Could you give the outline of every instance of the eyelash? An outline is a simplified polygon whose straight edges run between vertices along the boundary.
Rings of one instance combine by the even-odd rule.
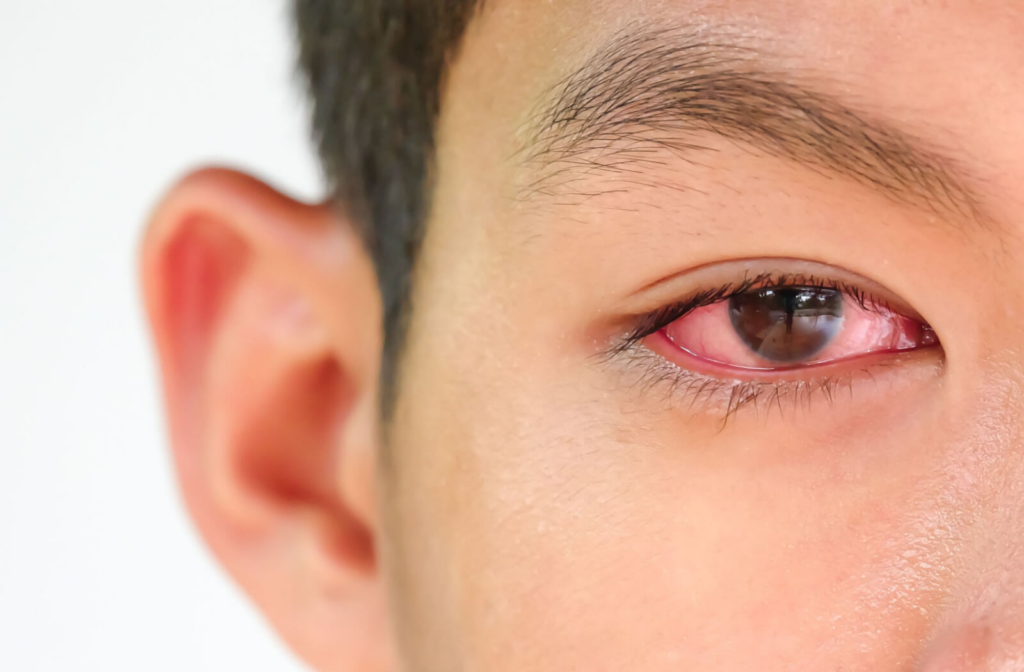
[[[854,300],[862,309],[888,316],[894,312],[887,302],[866,292],[856,285],[811,275],[776,273],[765,273],[754,276],[747,276],[741,281],[699,291],[686,298],[635,318],[628,332],[615,343],[607,355],[625,355],[642,371],[638,385],[644,393],[657,389],[665,389],[672,400],[694,410],[700,402],[709,410],[724,406],[722,427],[740,410],[746,407],[770,413],[773,408],[785,417],[784,401],[795,410],[805,407],[819,394],[831,404],[840,392],[853,393],[853,381],[857,371],[874,380],[868,367],[800,379],[758,380],[723,379],[682,368],[641,345],[644,340],[695,310],[754,290],[797,286],[836,291]],[[873,362],[872,367],[893,366],[895,362]],[[805,371],[817,368],[809,365]]]

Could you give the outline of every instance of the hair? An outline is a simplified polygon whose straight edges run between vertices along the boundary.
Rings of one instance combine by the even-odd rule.
[[[384,311],[384,343],[381,375],[382,403],[387,414],[393,402],[397,362],[405,336],[412,271],[429,207],[435,127],[439,113],[445,71],[480,0],[294,0],[294,15],[299,45],[299,61],[311,101],[313,134],[335,203],[355,225],[375,265]]]

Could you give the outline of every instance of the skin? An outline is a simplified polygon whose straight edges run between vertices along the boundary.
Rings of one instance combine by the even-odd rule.
[[[325,205],[301,205],[255,181],[226,171],[203,171],[181,182],[158,209],[142,249],[145,293],[164,375],[170,427],[184,497],[204,538],[288,642],[316,668],[326,670],[1000,670],[1024,670],[1024,272],[1023,266],[1024,102],[1024,10],[1007,1],[665,2],[494,0],[474,19],[448,75],[439,129],[434,203],[415,276],[412,315],[393,418],[385,426],[377,406],[381,332],[373,269],[349,223]],[[585,199],[519,198],[538,168],[520,160],[528,119],[545,94],[613,35],[638,25],[728,27],[772,70],[790,72],[949,151],[985,214],[958,215],[892,198],[869,186],[709,134],[696,161],[669,154],[628,191],[608,175],[585,175],[580,190],[599,194]],[[623,331],[624,319],[685,297],[744,260],[769,269],[802,259],[869,282],[932,326],[942,347],[850,365],[839,393],[786,397],[776,407],[747,405],[726,416],[722,402],[695,400],[649,377],[652,358],[678,356],[662,348],[647,358],[600,357]],[[805,381],[819,374],[804,369],[786,376]]]

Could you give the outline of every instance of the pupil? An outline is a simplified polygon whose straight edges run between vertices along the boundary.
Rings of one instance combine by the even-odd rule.
[[[838,333],[843,321],[843,298],[841,292],[822,288],[792,287],[788,288],[766,288],[734,296],[730,299],[729,312],[733,327],[744,343],[757,355],[772,362],[791,363],[809,359],[822,350]]]

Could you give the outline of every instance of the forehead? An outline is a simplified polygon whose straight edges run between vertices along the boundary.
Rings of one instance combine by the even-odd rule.
[[[509,97],[542,90],[559,72],[569,68],[609,39],[638,25],[675,26],[692,33],[719,33],[728,28],[751,46],[806,67],[863,77],[866,81],[889,82],[902,75],[914,75],[905,83],[912,87],[930,74],[919,69],[924,62],[957,66],[952,74],[985,73],[1021,65],[1024,45],[1019,38],[1024,22],[1024,6],[1009,0],[863,0],[853,3],[836,0],[671,0],[499,0],[482,4],[483,10],[472,22],[455,66],[456,77],[480,91],[488,91],[492,103],[498,88]]]

